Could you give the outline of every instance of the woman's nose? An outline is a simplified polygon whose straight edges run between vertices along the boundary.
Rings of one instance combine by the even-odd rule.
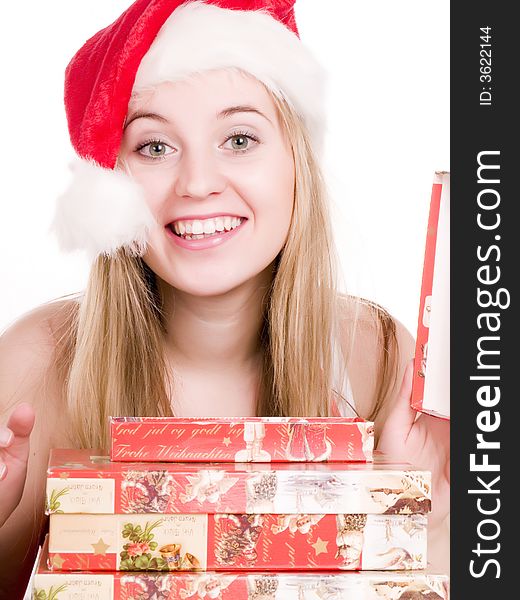
[[[175,193],[179,197],[186,197],[198,199],[204,199],[214,193],[220,193],[226,188],[226,179],[224,175],[218,158],[213,149],[208,148],[204,150],[184,150],[177,165],[177,175],[174,188]]]

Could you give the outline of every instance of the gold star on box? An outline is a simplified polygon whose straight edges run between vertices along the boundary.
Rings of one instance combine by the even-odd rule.
[[[222,443],[227,447],[231,444],[231,439],[228,437],[226,437],[224,438]]]
[[[317,556],[322,553],[327,553],[327,549],[328,541],[324,541],[319,536],[317,540],[314,544],[311,544],[315,551],[315,555]]]
[[[58,554],[57,554],[53,556],[51,561],[52,567],[61,570],[64,562],[65,562],[63,558]]]
[[[91,544],[94,550],[94,555],[100,555],[105,556],[106,554],[106,550],[111,546],[103,542],[102,538],[99,538],[98,542],[94,544],[95,543]]]

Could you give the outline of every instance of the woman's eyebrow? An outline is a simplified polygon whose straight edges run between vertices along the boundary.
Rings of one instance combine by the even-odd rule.
[[[123,130],[124,130],[134,121],[140,118],[144,118],[153,119],[157,120],[163,123],[168,123],[169,121],[164,117],[156,113],[148,112],[138,111],[126,120],[128,121],[125,122]]]
[[[238,105],[225,108],[216,115],[218,119],[223,119],[233,115],[234,114],[242,112],[251,112],[260,115],[272,124],[271,120],[259,110],[254,107],[247,105]],[[124,125],[124,130],[134,121],[141,118],[153,119],[163,123],[169,123],[168,119],[156,113],[150,112],[138,111],[128,118]]]
[[[224,109],[217,114],[217,118],[221,119],[226,118],[236,113],[243,112],[252,112],[257,114],[261,116],[267,120],[271,123],[270,119],[267,116],[257,109],[251,106],[245,105],[237,105],[239,106],[234,106]]]

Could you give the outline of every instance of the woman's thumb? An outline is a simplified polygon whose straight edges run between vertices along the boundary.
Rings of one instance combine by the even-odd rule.
[[[33,407],[27,403],[19,403],[12,412],[7,423],[7,427],[12,431],[15,437],[21,437],[23,438],[29,436],[33,428],[35,420],[35,413]]]

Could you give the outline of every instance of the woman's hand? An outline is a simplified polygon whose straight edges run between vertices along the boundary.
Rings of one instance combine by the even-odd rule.
[[[406,461],[418,468],[432,471],[432,512],[430,522],[433,526],[440,523],[449,512],[450,472],[450,422],[442,419],[425,414],[417,416],[417,412],[410,406],[413,372],[413,361],[411,361],[405,371],[400,391],[396,402],[383,425],[377,446],[377,450],[389,455],[392,459]]]
[[[30,404],[20,403],[12,412],[5,427],[0,427],[0,527],[2,526],[18,505],[22,496],[26,478],[29,455],[29,439],[35,420],[34,410]]]

